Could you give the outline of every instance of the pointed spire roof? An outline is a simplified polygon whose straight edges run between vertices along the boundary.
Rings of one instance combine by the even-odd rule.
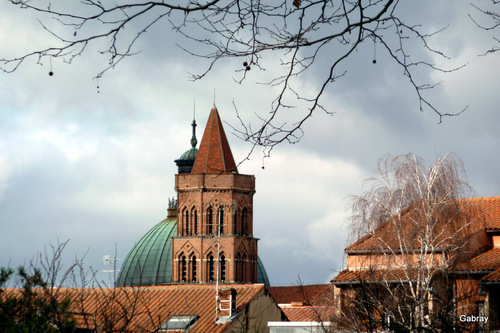
[[[234,171],[238,173],[236,165],[225,133],[222,124],[221,120],[216,107],[214,106],[211,111],[194,164],[191,172],[192,174],[201,173],[230,173]]]

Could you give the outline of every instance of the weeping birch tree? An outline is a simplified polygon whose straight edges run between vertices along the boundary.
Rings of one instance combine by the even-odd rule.
[[[478,292],[473,290],[458,290],[449,273],[456,264],[465,262],[471,255],[470,245],[474,232],[483,225],[482,215],[471,201],[464,199],[470,197],[472,190],[465,180],[465,172],[459,159],[453,155],[448,154],[441,157],[433,164],[426,163],[423,159],[412,154],[398,156],[388,156],[380,160],[376,175],[366,181],[366,192],[354,197],[352,203],[353,214],[350,222],[351,234],[356,241],[345,250],[357,269],[352,272],[355,283],[346,295],[349,304],[343,315],[351,318],[352,327],[360,331],[387,329],[403,332],[417,332],[458,331],[456,314],[457,304]]]

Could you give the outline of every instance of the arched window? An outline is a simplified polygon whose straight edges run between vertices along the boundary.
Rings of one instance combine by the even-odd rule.
[[[233,219],[233,234],[239,234],[238,217],[239,210],[235,210],[235,211]]]
[[[197,235],[198,229],[198,219],[197,212],[196,208],[193,212],[193,234],[196,235]]]
[[[239,252],[236,258],[236,280],[239,281],[243,281],[243,266],[241,254]]]
[[[185,235],[189,235],[189,213],[186,209],[185,214]]]
[[[210,207],[207,212],[208,220],[208,233],[209,235],[213,234],[213,211]]]
[[[247,227],[246,223],[247,217],[247,213],[248,211],[246,207],[245,207],[242,212],[241,215],[240,232],[240,234],[246,235],[247,233]]]
[[[241,271],[242,269],[242,281],[244,282],[248,282],[247,279],[247,256],[245,252],[242,257],[241,266],[242,266]]]
[[[187,280],[187,266],[186,257],[184,256],[182,256],[181,261],[181,280],[182,282],[186,282]]]
[[[196,256],[193,256],[191,260],[192,260],[192,281],[195,282],[197,281],[197,260]]]
[[[221,281],[225,281],[226,279],[226,262],[225,257],[223,254],[220,259],[220,269],[221,275],[220,279]]]
[[[213,255],[210,255],[208,263],[208,278],[209,282],[213,282],[214,280],[214,259]]]
[[[224,210],[221,208],[219,208],[218,213],[218,220],[219,230],[219,234],[222,235],[224,234]]]

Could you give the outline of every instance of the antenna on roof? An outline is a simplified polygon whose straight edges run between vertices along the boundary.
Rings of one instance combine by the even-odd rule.
[[[214,98],[213,103],[213,107],[216,108],[216,102],[215,104],[216,96],[216,88],[214,88],[214,95],[213,100]]]
[[[112,287],[111,286],[111,273],[113,273],[113,275],[120,271],[121,270],[116,269],[116,262],[120,260],[121,259],[115,258],[113,259],[112,260],[110,255],[104,255],[103,258],[103,264],[106,266],[113,265],[112,269],[100,270],[100,272],[103,272],[108,273],[108,288]]]

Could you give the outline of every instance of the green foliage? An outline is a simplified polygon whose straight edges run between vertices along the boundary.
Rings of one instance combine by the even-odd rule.
[[[13,269],[1,267],[0,270],[0,332],[11,333],[30,333],[75,332],[75,326],[70,309],[70,299],[60,298],[56,288],[50,288],[44,278],[40,270],[36,268],[28,271],[23,267],[19,267],[17,271],[17,281],[21,287],[16,289],[6,289],[6,285],[12,280],[14,273]]]

